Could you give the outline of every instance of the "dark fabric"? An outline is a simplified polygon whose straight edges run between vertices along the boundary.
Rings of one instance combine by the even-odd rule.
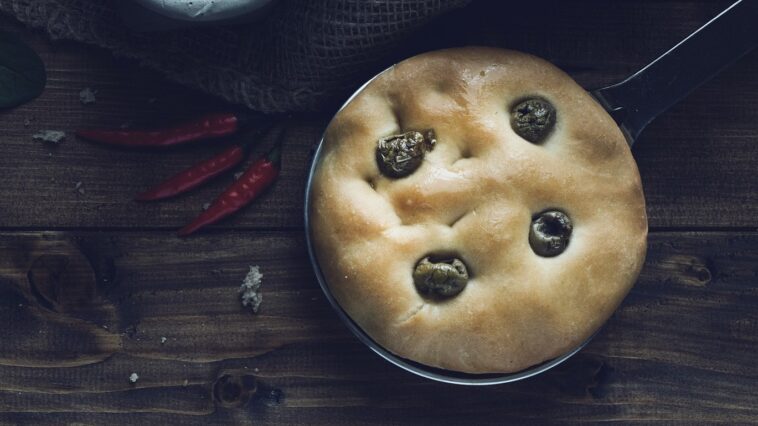
[[[117,2],[131,0],[0,0],[0,10],[31,26],[44,29],[55,39],[72,39],[104,47],[119,55],[136,59],[143,65],[160,71],[173,80],[263,112],[275,112],[316,110],[322,105],[345,95],[346,88],[355,87],[375,62],[387,56],[407,35],[433,17],[451,9],[465,5],[468,0],[280,0],[263,21],[224,27],[197,28],[155,33],[139,33],[131,31],[124,25],[118,12]]]

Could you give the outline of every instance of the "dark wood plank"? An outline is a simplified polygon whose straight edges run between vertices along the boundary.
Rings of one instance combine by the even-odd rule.
[[[133,426],[158,425],[173,425],[180,421],[182,426],[218,426],[234,424],[241,425],[252,425],[251,417],[243,411],[216,413],[211,419],[207,416],[183,416],[179,417],[175,414],[157,413],[132,413],[127,416],[121,413],[57,413],[53,415],[46,413],[15,413],[4,416],[4,420],[0,418],[0,425],[17,426],[21,425],[38,426],[81,425],[118,425]]]
[[[190,195],[158,204],[144,205],[131,202],[134,193],[218,150],[206,145],[160,153],[119,151],[92,145],[71,137],[56,148],[31,140],[31,134],[40,129],[60,129],[70,132],[79,127],[163,123],[226,106],[210,97],[187,91],[128,61],[114,60],[107,52],[71,43],[50,43],[3,16],[0,23],[23,35],[38,49],[49,67],[50,83],[41,98],[16,110],[0,112],[0,198],[14,202],[0,204],[0,227],[7,229],[76,227],[81,228],[177,228],[197,214],[203,204],[213,199],[231,179],[225,177]],[[758,112],[753,106],[758,100],[758,52],[754,52],[706,85],[651,125],[634,148],[646,191],[651,226],[657,229],[755,227],[758,208]],[[490,10],[515,6],[481,1],[469,10],[444,18],[398,52],[398,57],[431,48],[467,44],[487,44],[520,49],[546,57],[566,69],[588,88],[614,82],[645,64],[722,9],[729,1],[609,2],[586,0],[575,2],[547,1],[543,16],[543,2],[517,5],[515,10]],[[311,146],[317,141],[334,107],[325,106],[324,111],[311,117],[298,116],[289,125],[283,175],[272,191],[243,213],[219,226],[223,229],[300,227],[302,223],[302,197]],[[99,91],[96,105],[83,106],[78,102],[78,90],[88,86]],[[73,189],[82,181],[84,195]]]
[[[6,328],[0,350],[0,423],[52,424],[56,421],[128,424],[171,421],[192,424],[361,424],[366,423],[441,424],[564,421],[659,421],[748,423],[757,420],[758,365],[753,361],[758,342],[758,233],[652,233],[647,261],[637,285],[599,335],[578,355],[546,374],[515,384],[482,388],[443,385],[420,379],[389,365],[352,337],[332,312],[316,284],[305,255],[302,235],[296,231],[223,232],[180,241],[167,232],[122,232],[114,236],[97,232],[37,232],[0,234],[0,316]],[[260,265],[264,275],[262,312],[255,317],[239,304],[237,288],[250,264]],[[133,371],[141,377],[134,385],[127,380]],[[61,362],[78,353],[77,362]],[[53,418],[38,413],[55,413]]]

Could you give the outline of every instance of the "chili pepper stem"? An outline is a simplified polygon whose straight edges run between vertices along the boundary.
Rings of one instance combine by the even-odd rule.
[[[208,225],[213,224],[237,212],[250,203],[274,183],[279,174],[280,169],[281,153],[280,140],[275,147],[264,156],[253,162],[243,175],[228,188],[203,212],[189,224],[178,231],[178,236],[183,237],[191,234]]]
[[[281,161],[281,142],[278,142],[265,156],[266,160],[274,165],[279,168]]]
[[[281,163],[282,146],[285,138],[286,132],[283,128],[279,127],[277,136],[273,147],[265,154],[264,158],[269,162],[273,164],[279,170]]]

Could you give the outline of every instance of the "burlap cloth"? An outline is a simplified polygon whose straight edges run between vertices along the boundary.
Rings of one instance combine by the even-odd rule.
[[[123,25],[115,2],[131,0],[0,0],[0,10],[33,27],[45,29],[53,39],[71,39],[103,47],[119,55],[136,59],[144,66],[158,70],[172,80],[263,112],[303,111],[315,110],[344,96],[360,84],[360,80],[400,42],[412,32],[433,17],[451,9],[465,5],[470,0],[280,0],[267,18],[260,22],[224,27],[198,28],[156,33],[134,33]]]

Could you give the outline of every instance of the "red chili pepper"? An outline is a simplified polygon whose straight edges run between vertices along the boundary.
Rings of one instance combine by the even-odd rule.
[[[239,130],[240,118],[234,113],[211,113],[190,121],[182,123],[166,128],[150,130],[120,130],[102,129],[80,130],[76,131],[76,135],[85,139],[106,144],[131,147],[162,147],[171,146],[198,140],[222,137],[232,134]]]
[[[186,236],[191,234],[203,227],[217,222],[226,217],[236,212],[252,201],[275,181],[279,174],[280,168],[280,146],[278,143],[266,156],[255,161],[245,172],[241,177],[228,188],[202,213],[192,222],[177,232],[179,236]]]
[[[241,162],[245,157],[245,148],[241,146],[233,146],[215,156],[199,163],[169,178],[161,183],[146,191],[137,195],[135,199],[138,201],[147,201],[160,200],[181,194],[190,190],[215,177],[231,169]]]

